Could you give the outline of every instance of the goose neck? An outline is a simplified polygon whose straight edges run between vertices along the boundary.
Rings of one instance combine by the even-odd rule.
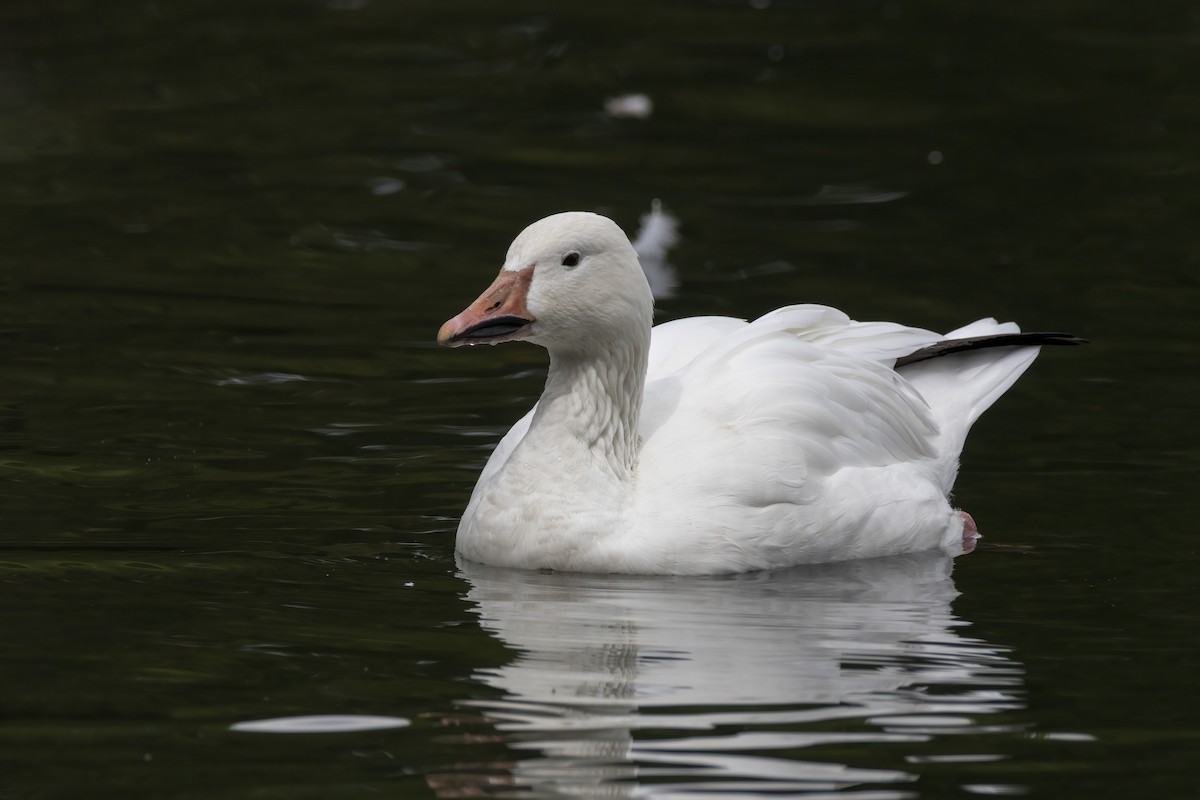
[[[552,353],[546,388],[540,401],[534,425],[535,429],[556,429],[556,440],[570,442],[582,447],[591,458],[597,459],[619,478],[628,478],[636,461],[638,445],[638,429],[647,364],[648,340],[613,343],[600,354]]]

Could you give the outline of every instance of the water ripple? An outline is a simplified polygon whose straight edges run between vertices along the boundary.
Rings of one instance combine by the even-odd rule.
[[[406,719],[397,717],[362,715],[309,715],[237,722],[230,726],[231,730],[245,732],[295,734],[319,734],[359,732],[404,727],[411,723]]]

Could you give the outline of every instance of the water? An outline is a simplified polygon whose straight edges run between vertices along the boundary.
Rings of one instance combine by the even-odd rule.
[[[14,797],[702,796],[907,797],[1190,797],[1196,782],[1196,554],[1188,503],[1197,476],[1197,202],[1200,8],[1193,3],[1128,4],[648,3],[626,6],[387,2],[176,2],[112,6],[52,0],[0,6],[0,503],[2,794]],[[513,573],[454,563],[452,528],[492,444],[538,395],[544,360],[531,346],[444,351],[431,346],[435,330],[488,283],[514,233],[539,216],[569,207],[607,211],[631,231],[656,197],[680,219],[681,243],[668,254],[680,284],[658,315],[756,314],[786,302],[821,301],[869,317],[946,329],[986,314],[1091,337],[1089,347],[1047,353],[972,433],[956,495],[986,534],[977,553],[952,563],[925,556],[719,579],[645,579]],[[611,117],[605,100],[636,92],[653,100],[648,118]]]

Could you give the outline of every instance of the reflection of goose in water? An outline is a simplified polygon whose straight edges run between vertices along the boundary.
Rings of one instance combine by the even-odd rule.
[[[510,765],[514,783],[579,796],[634,794],[832,790],[849,785],[908,783],[913,773],[762,754],[820,745],[928,742],[939,734],[984,732],[971,717],[1017,707],[1021,668],[1001,649],[957,633],[966,623],[952,615],[949,602],[956,596],[949,557],[932,553],[716,578],[654,578],[527,572],[460,564],[483,628],[520,654],[505,667],[478,672],[477,679],[504,692],[503,698],[465,701],[486,713],[517,753],[541,752]]]

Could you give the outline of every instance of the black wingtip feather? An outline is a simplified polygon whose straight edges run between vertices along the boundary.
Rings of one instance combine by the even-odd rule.
[[[991,347],[1020,346],[1061,346],[1085,344],[1088,340],[1068,333],[1058,332],[1030,332],[997,334],[957,339],[947,340],[927,346],[897,360],[895,364],[896,369],[930,359],[962,352]]]

